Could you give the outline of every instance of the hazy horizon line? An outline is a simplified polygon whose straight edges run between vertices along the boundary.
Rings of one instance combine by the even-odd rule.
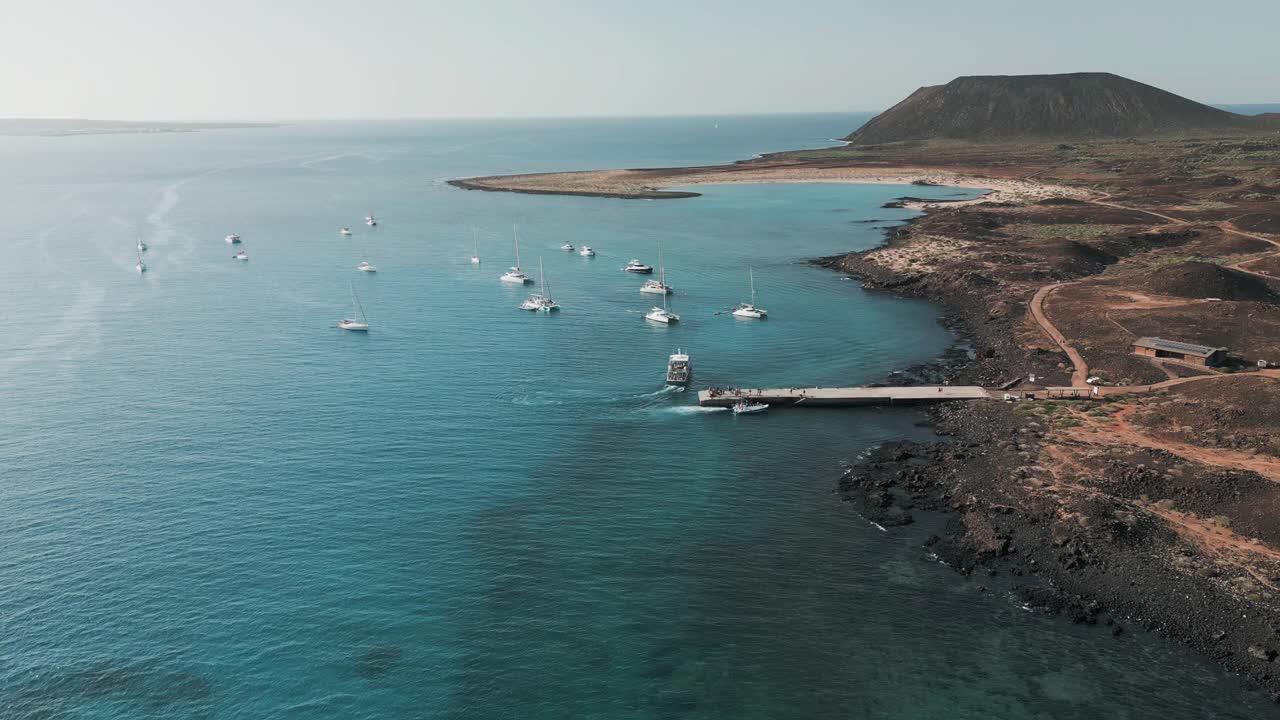
[[[75,115],[61,116],[41,115],[0,117],[0,122],[23,121],[80,121],[106,123],[155,124],[235,124],[266,125],[338,122],[458,121],[529,120],[585,120],[740,117],[801,115],[844,115],[882,113],[885,109],[863,109],[859,110],[801,110],[618,114],[444,115],[354,116],[293,117],[255,118],[229,117],[190,119],[144,119],[98,118]],[[1206,102],[1202,104],[1221,109],[1228,107],[1280,107],[1280,101],[1270,102]]]

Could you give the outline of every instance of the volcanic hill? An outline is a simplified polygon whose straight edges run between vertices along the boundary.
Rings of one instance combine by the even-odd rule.
[[[961,76],[944,85],[922,87],[845,138],[855,145],[938,139],[982,140],[1129,137],[1156,133],[1221,132],[1280,129],[1280,115],[1245,116],[1225,111],[1110,73],[1076,73],[1049,75],[989,76]]]

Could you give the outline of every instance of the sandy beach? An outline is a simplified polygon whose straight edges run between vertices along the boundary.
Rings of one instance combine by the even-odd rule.
[[[831,183],[917,185],[940,185],[990,191],[987,195],[973,200],[950,202],[908,202],[905,206],[921,209],[943,206],[956,207],[988,202],[1026,203],[1053,197],[1083,198],[1089,195],[1087,190],[1019,178],[999,177],[918,167],[830,167],[788,164],[745,163],[736,165],[661,169],[608,170],[480,177],[452,180],[450,184],[467,189],[544,194],[560,194],[639,199],[666,199],[692,197],[699,193],[683,189],[700,185],[751,183]]]

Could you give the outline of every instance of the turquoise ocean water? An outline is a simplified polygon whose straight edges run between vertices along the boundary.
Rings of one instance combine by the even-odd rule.
[[[916,411],[792,411],[745,419],[696,409],[691,395],[661,390],[666,356],[679,346],[692,352],[696,384],[858,384],[939,355],[951,343],[931,305],[874,295],[804,259],[878,244],[883,226],[911,215],[878,207],[904,188],[826,185],[710,187],[701,199],[655,202],[464,192],[443,184],[450,177],[519,171],[725,162],[772,150],[829,145],[865,118],[857,115],[625,120],[353,123],[152,136],[0,138],[0,191],[5,199],[0,331],[0,718],[1274,718],[1271,703],[1210,666],[1138,633],[1121,638],[1033,613],[930,560],[921,544],[935,520],[885,534],[861,520],[831,494],[840,463],[887,439],[929,437]],[[542,258],[562,313],[543,317],[514,309],[528,291],[497,282],[511,258],[511,224],[519,226],[526,270]],[[654,262],[662,242],[681,325],[654,328],[641,319],[652,301],[620,267],[631,256]],[[715,315],[746,296],[747,267],[754,267],[766,323]],[[348,310],[348,283],[355,284],[374,330],[364,337],[332,327]],[[222,236],[239,232],[251,261],[237,264]],[[150,243],[145,276],[133,271],[135,237]],[[594,260],[557,250],[564,240],[597,248]],[[482,266],[470,265],[472,227],[478,228]],[[953,188],[910,188],[913,195],[958,196]],[[360,259],[380,266],[376,276],[354,271]],[[373,230],[360,223],[370,210],[383,222]]]

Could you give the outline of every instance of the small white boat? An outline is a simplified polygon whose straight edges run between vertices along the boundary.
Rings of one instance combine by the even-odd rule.
[[[371,213],[366,216],[364,221],[366,225],[372,227],[378,225],[377,221],[372,213]]]
[[[680,318],[677,314],[670,312],[667,306],[667,297],[664,293],[662,307],[653,307],[650,312],[646,313],[644,317],[648,321],[664,324],[670,324],[678,322]],[[665,272],[662,278],[665,285]]]
[[[569,252],[573,252],[575,250],[575,246],[569,242],[564,242],[560,247],[561,250]]]
[[[594,257],[596,254],[593,248],[584,245],[579,251],[579,254],[584,257]]]
[[[683,387],[688,385],[691,379],[693,371],[690,356],[678,348],[669,358],[666,375],[666,385]]]
[[[754,286],[753,270],[749,268],[749,279],[751,291],[751,302],[739,304],[732,312],[733,316],[741,318],[762,319],[767,318],[767,311],[755,305],[756,299],[756,292]]]
[[[639,289],[641,293],[652,294],[669,295],[673,293],[673,288],[665,284],[664,280],[649,279]],[[665,267],[662,258],[662,253],[661,244],[659,244],[659,266],[662,271],[662,276],[665,277]]]
[[[501,282],[516,284],[527,284],[533,281],[521,270],[520,265],[519,248],[518,237],[513,226],[513,238],[516,264],[508,269],[509,270],[500,277]]]
[[[241,261],[248,261],[249,258],[247,254],[244,250],[241,250],[231,257],[236,260]]]
[[[227,243],[232,244],[236,244],[241,242],[241,237],[237,234],[229,234],[224,238]]]
[[[649,321],[665,324],[671,324],[679,321],[679,316],[664,308],[658,307],[653,307],[651,311],[645,314],[645,319]]]
[[[346,227],[342,227],[339,232],[343,236],[351,236],[352,234],[350,228]]]
[[[147,266],[143,260],[142,261],[141,251],[139,251],[137,257],[137,262],[135,266],[136,271],[140,273],[145,273],[147,270]]]
[[[642,263],[640,260],[633,258],[628,263],[623,269],[626,272],[640,274],[651,274],[653,271],[653,267]]]
[[[137,242],[137,249],[139,253],[146,252],[148,249],[148,245],[143,241],[140,238]]]
[[[545,280],[542,260],[541,257],[539,265],[540,269],[539,286],[542,292],[532,295],[517,307],[523,310],[548,313],[557,311],[560,309],[558,304],[552,299],[549,288]]]
[[[357,270],[361,272],[372,273],[377,273],[377,268],[373,265],[366,261],[364,262],[360,262],[356,267]]]
[[[366,332],[369,330],[369,324],[362,308],[354,291],[354,286],[350,284],[349,285],[355,318],[345,318],[337,322],[337,328],[351,331]]]
[[[745,401],[739,401],[732,406],[732,410],[735,415],[756,414],[766,412],[770,406],[763,403],[753,403]]]
[[[478,250],[478,237],[476,229],[473,226],[473,254],[471,257],[471,263],[477,265],[481,264],[481,259]]]
[[[659,280],[652,279],[645,282],[639,289],[641,293],[667,295],[673,294],[673,289]]]

